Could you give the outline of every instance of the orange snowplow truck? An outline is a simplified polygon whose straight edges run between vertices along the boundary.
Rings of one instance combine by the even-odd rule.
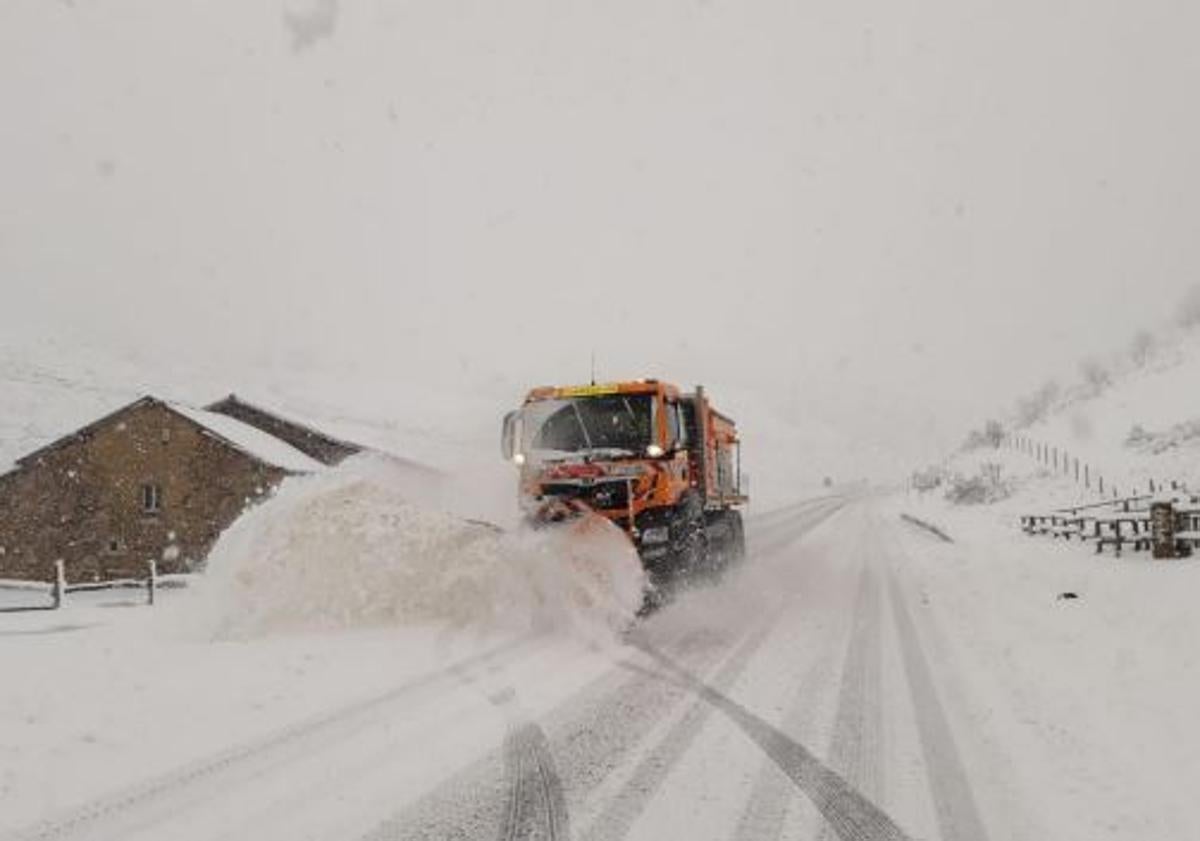
[[[703,572],[717,573],[744,556],[744,529],[738,507],[746,502],[740,475],[740,445],[734,421],[713,409],[702,387],[686,395],[674,386],[653,379],[608,384],[534,388],[520,409],[505,416],[502,437],[503,456],[520,468],[519,497],[522,509],[537,523],[553,522],[594,511],[627,532],[654,584]]]

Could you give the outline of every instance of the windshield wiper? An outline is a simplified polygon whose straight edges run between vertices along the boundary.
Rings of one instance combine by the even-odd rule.
[[[586,446],[588,450],[592,450],[592,442],[582,415],[577,402],[572,400],[571,405],[584,436]]]

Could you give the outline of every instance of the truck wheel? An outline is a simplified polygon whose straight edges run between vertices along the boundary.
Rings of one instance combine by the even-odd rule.
[[[727,509],[709,513],[708,518],[710,557],[709,564],[713,575],[718,578],[744,558],[744,531],[740,512]]]
[[[730,510],[727,514],[730,535],[729,539],[728,560],[730,564],[738,564],[745,559],[746,552],[744,522],[740,511]]]
[[[709,547],[703,507],[699,497],[695,495],[688,495],[680,503],[671,524],[671,557],[670,572],[673,578],[687,580],[705,568],[709,559]]]

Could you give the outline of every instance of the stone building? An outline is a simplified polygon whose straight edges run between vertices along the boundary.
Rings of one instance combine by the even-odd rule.
[[[64,560],[68,582],[144,576],[149,558],[157,561],[161,573],[187,572],[201,563],[218,536],[251,504],[265,497],[285,476],[322,470],[325,464],[286,442],[232,416],[144,397],[20,459],[13,470],[0,476],[0,578],[51,580],[55,559]]]

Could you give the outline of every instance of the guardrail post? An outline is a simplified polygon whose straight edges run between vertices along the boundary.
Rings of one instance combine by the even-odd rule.
[[[148,565],[147,594],[147,604],[153,606],[155,602],[155,597],[157,582],[157,567],[155,559],[148,559]]]
[[[65,564],[63,560],[59,559],[54,562],[55,566],[55,578],[52,589],[53,609],[59,609],[64,605],[66,591],[65,570]]]

